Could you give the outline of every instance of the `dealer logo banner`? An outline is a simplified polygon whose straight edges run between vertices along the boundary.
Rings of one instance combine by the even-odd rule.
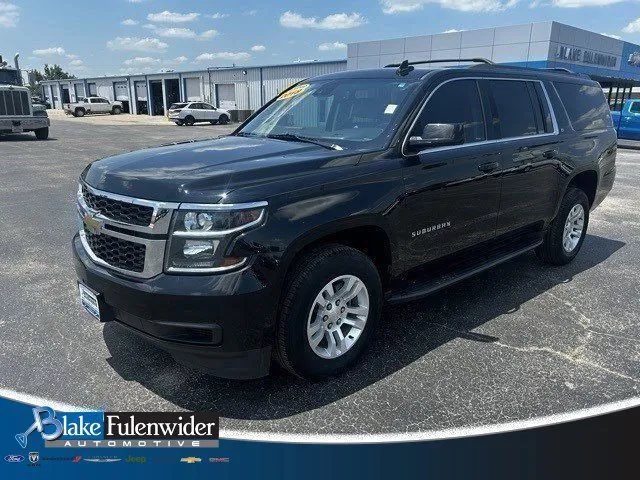
[[[45,447],[63,448],[68,447],[181,447],[218,447],[219,437],[219,416],[210,412],[67,412],[57,415],[50,407],[38,407],[33,409],[34,422],[27,430],[14,436],[21,447],[26,448],[30,434],[37,431],[45,441]]]

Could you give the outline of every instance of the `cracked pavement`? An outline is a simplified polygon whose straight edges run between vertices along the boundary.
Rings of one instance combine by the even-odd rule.
[[[0,138],[0,335],[0,387],[84,407],[103,407],[115,411],[211,410],[220,412],[222,429],[307,434],[401,433],[492,424],[566,412],[639,396],[640,378],[640,152],[619,150],[618,174],[613,193],[592,213],[587,240],[573,264],[560,268],[541,265],[530,253],[424,299],[400,306],[386,307],[379,335],[361,362],[344,376],[311,385],[277,371],[269,378],[246,382],[222,380],[179,366],[170,356],[112,324],[101,325],[79,308],[69,242],[76,228],[74,200],[77,176],[91,159],[180,139],[213,137],[226,129],[207,125],[192,128],[93,124],[52,119],[51,141],[37,142],[29,135]]]

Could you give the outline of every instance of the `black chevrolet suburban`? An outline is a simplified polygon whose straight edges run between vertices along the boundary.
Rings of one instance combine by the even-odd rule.
[[[114,321],[171,353],[177,361],[227,378],[253,378],[268,375],[272,358],[293,374],[312,379],[341,373],[356,361],[376,333],[383,304],[414,300],[533,249],[546,264],[563,265],[573,260],[585,239],[590,213],[611,190],[615,177],[616,135],[600,84],[573,72],[500,66],[472,58],[468,67],[436,68],[427,61],[332,74],[305,80],[282,92],[228,136],[206,141],[194,141],[141,150],[95,161],[81,173],[77,195],[79,231],[72,241],[82,306],[102,321]]]

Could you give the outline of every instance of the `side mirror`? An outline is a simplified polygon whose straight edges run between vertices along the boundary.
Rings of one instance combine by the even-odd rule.
[[[425,125],[421,136],[409,136],[408,146],[412,150],[417,150],[434,147],[445,146],[459,145],[464,143],[464,125],[459,123],[450,124],[448,123],[434,123]]]

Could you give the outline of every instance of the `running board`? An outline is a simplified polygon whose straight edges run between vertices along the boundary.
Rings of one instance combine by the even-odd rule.
[[[415,300],[433,293],[488,269],[510,260],[534,249],[542,244],[542,240],[538,239],[525,247],[496,255],[485,259],[481,264],[475,263],[438,277],[414,284],[403,290],[392,292],[391,291],[385,300],[390,303],[401,303]]]

